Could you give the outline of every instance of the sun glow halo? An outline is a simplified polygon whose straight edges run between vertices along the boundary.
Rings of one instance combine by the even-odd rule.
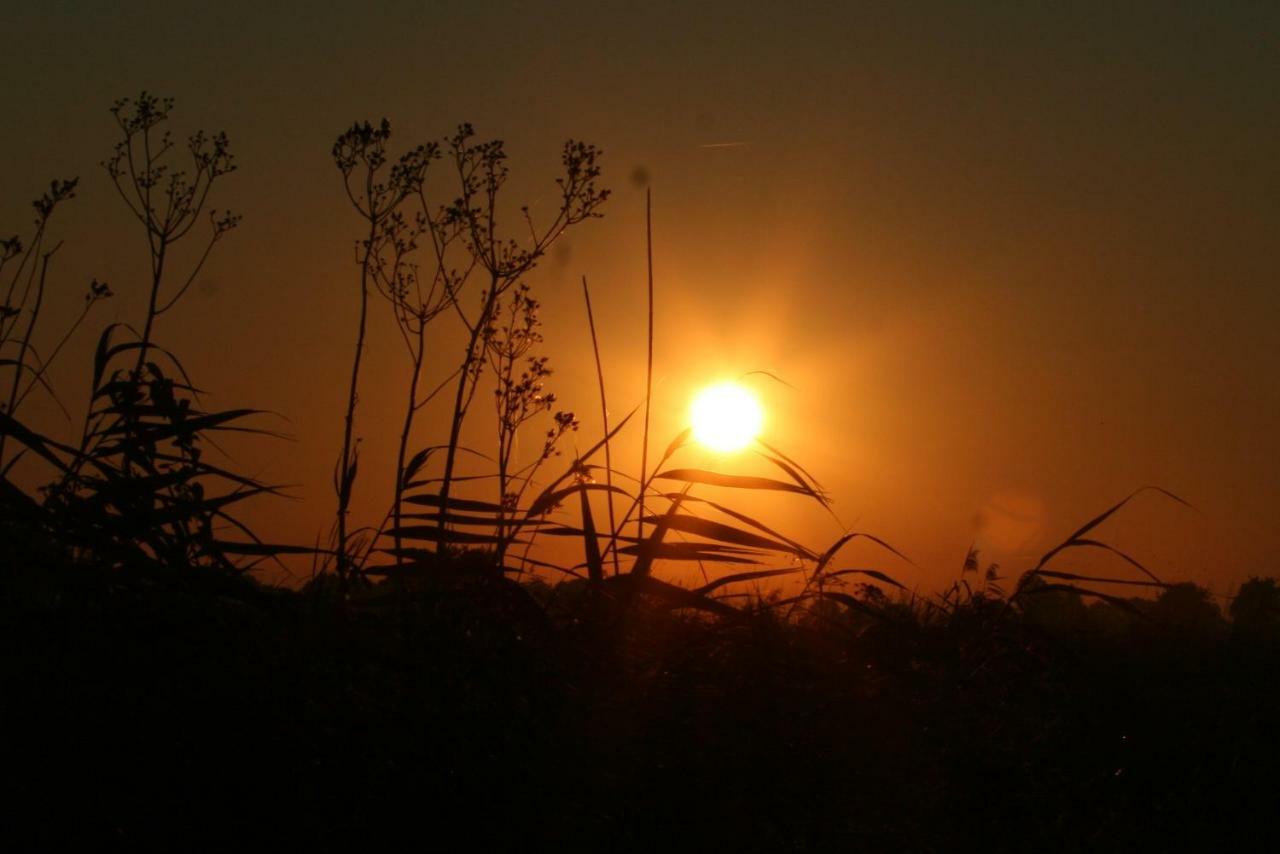
[[[739,384],[730,381],[720,383],[704,389],[694,397],[691,408],[691,420],[694,439],[713,450],[725,453],[741,450],[751,443],[760,432],[763,424],[763,411],[755,396]]]

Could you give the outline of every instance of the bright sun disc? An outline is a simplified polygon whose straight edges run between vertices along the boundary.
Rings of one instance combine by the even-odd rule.
[[[743,387],[733,382],[726,382],[704,389],[694,398],[691,410],[691,419],[694,439],[706,446],[720,452],[730,452],[740,450],[752,442],[760,432],[763,422],[763,411],[755,397]]]

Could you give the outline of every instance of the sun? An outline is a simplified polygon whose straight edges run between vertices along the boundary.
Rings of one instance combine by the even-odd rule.
[[[763,424],[763,411],[758,401],[752,393],[737,383],[728,381],[705,388],[694,397],[691,408],[691,422],[694,439],[713,450],[726,453],[741,450],[751,443],[760,432]]]

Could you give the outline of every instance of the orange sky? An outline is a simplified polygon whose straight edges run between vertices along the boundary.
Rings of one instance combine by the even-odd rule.
[[[582,444],[598,435],[597,400],[578,279],[591,280],[614,413],[623,413],[643,397],[644,291],[643,168],[654,192],[657,327],[655,446],[681,428],[690,392],[709,380],[767,369],[794,387],[755,382],[770,409],[770,440],[798,458],[833,492],[840,520],[890,539],[920,566],[874,557],[906,582],[930,588],[953,578],[971,541],[1009,570],[1021,570],[1074,526],[1142,484],[1159,484],[1185,497],[1197,511],[1148,498],[1108,525],[1106,536],[1171,577],[1193,579],[1223,595],[1248,574],[1280,574],[1280,359],[1277,224],[1280,220],[1278,7],[1243,3],[1212,10],[1200,4],[1073,4],[1046,12],[1008,3],[962,13],[955,4],[774,8],[772,4],[644,5],[403,4],[355,15],[348,7],[123,3],[112,11],[51,2],[7,4],[0,18],[5,37],[0,221],[8,233],[28,222],[27,204],[53,176],[82,175],[81,193],[61,220],[55,309],[71,310],[89,276],[108,280],[119,294],[96,320],[134,319],[142,307],[143,249],[98,166],[113,141],[109,103],[143,88],[177,96],[176,128],[226,128],[242,164],[216,201],[246,215],[183,306],[163,318],[159,336],[176,347],[218,405],[255,405],[287,414],[296,442],[237,447],[243,468],[295,488],[299,501],[260,507],[254,514],[268,538],[310,542],[327,524],[357,292],[351,246],[358,229],[328,155],[333,136],[356,119],[391,117],[404,144],[443,136],[460,120],[509,142],[513,200],[547,203],[560,140],[573,135],[604,147],[605,184],[615,189],[604,219],[577,228],[536,275],[557,393],[583,420]],[[357,511],[369,521],[388,499],[402,357],[384,311],[371,344],[359,419],[367,477],[357,488]],[[817,548],[840,533],[831,517],[792,503],[766,509]],[[69,403],[83,400],[92,335],[83,335],[53,377]]]

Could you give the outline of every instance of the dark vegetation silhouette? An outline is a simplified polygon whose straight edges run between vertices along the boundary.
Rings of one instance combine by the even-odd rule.
[[[5,517],[20,528],[12,537],[58,548],[75,562],[129,572],[163,568],[181,574],[215,569],[234,574],[250,567],[237,559],[288,550],[264,545],[232,514],[235,504],[274,488],[210,462],[204,453],[219,432],[267,432],[244,423],[258,412],[250,409],[211,411],[202,408],[200,392],[178,358],[155,338],[158,320],[185,296],[214,247],[239,224],[239,216],[209,207],[211,188],[235,168],[226,136],[198,131],[179,145],[166,126],[172,102],[144,93],[135,100],[123,99],[112,107],[119,138],[103,166],[125,209],[137,223],[148,251],[147,309],[139,324],[113,323],[102,329],[93,357],[90,392],[79,437],[67,443],[38,432],[19,421],[21,403],[44,378],[50,363],[96,302],[112,294],[106,284],[91,282],[84,311],[45,361],[35,344],[51,260],[59,244],[44,250],[53,209],[70,199],[78,181],[56,181],[34,205],[37,212],[34,238],[24,253],[18,237],[6,241],[6,257],[16,258],[3,315],[10,321],[0,333],[0,345],[16,355],[4,361],[12,373],[10,401],[0,418],[0,468],[4,473]],[[34,457],[52,469],[52,479],[41,487],[39,500],[15,486],[8,475],[26,457]],[[185,269],[179,267],[175,249],[207,219],[204,245]],[[226,530],[238,532],[239,540],[224,539]]]
[[[147,246],[146,315],[100,331],[79,436],[60,436],[24,416],[31,394],[55,396],[47,369],[112,289],[91,281],[82,310],[51,335],[40,323],[58,249],[54,213],[74,198],[77,181],[55,181],[37,200],[30,236],[5,239],[0,260],[0,666],[5,810],[0,837],[20,842],[334,845],[460,835],[476,848],[648,850],[698,846],[756,850],[1118,849],[1167,842],[1249,848],[1270,837],[1280,715],[1280,585],[1266,576],[1245,582],[1224,615],[1204,588],[1170,581],[1103,540],[1099,531],[1141,493],[1181,503],[1165,490],[1141,489],[1087,522],[1015,578],[971,550],[948,589],[920,595],[889,570],[848,562],[854,543],[909,564],[899,549],[866,531],[848,531],[821,550],[808,547],[733,505],[744,489],[829,512],[831,498],[796,459],[760,441],[749,466],[713,471],[679,464],[689,431],[672,438],[649,465],[648,400],[611,420],[590,291],[582,281],[605,433],[569,453],[579,419],[559,408],[529,276],[558,237],[604,212],[599,150],[578,140],[565,143],[552,209],[506,208],[507,151],[462,124],[452,136],[392,155],[390,123],[357,123],[337,138],[332,154],[357,217],[357,325],[334,479],[337,509],[326,546],[275,544],[237,520],[241,501],[278,499],[280,489],[237,472],[215,444],[220,434],[249,432],[277,442],[259,409],[212,410],[166,340],[163,320],[240,218],[209,205],[235,164],[225,135],[197,132],[178,144],[168,129],[171,102],[145,94],[113,106],[119,138],[103,167]],[[395,465],[382,520],[350,520],[359,469],[361,366],[372,310],[385,304],[407,353]],[[301,591],[262,584],[253,570],[291,555],[312,560],[316,574]],[[615,467],[614,441],[643,407],[638,473]],[[1093,576],[1072,568],[1081,553],[1105,553],[1122,572]],[[545,537],[581,545],[581,561],[552,560],[534,546]],[[652,372],[654,281],[651,239],[648,256],[648,365]],[[701,583],[678,585],[668,567],[696,567]],[[442,393],[449,408],[439,424],[422,413]],[[461,332],[462,352],[448,355],[444,323]],[[531,452],[517,454],[519,436],[536,435]],[[428,368],[446,379],[424,388]]]

